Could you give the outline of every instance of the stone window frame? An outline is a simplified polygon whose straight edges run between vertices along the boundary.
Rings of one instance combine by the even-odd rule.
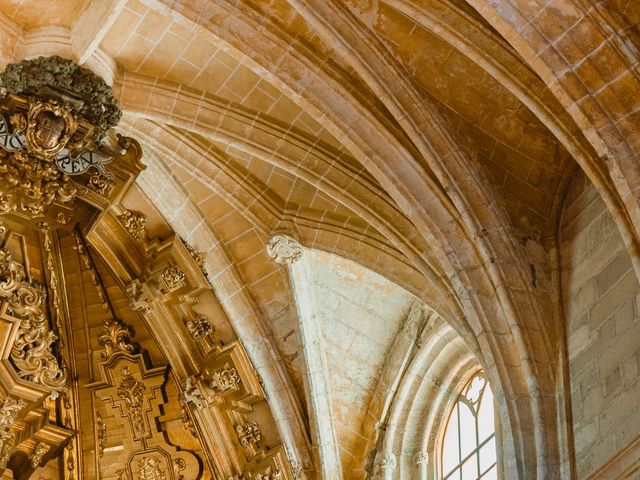
[[[495,467],[497,472],[499,449],[498,438],[499,422],[495,406],[495,402],[496,398],[486,373],[481,369],[475,368],[470,376],[465,375],[467,379],[457,391],[457,395],[453,399],[448,409],[446,415],[442,417],[442,421],[437,443],[438,449],[436,454],[437,458],[437,464],[438,478],[445,480],[451,480],[460,478],[453,474],[470,458],[479,453],[480,450],[493,439],[496,450],[495,461],[487,468],[480,472],[480,465],[479,454],[477,457],[477,462],[478,472],[475,480],[483,479]],[[455,467],[446,472],[444,470],[444,445],[447,429],[456,409],[458,412],[458,419],[460,419],[459,410],[461,403],[465,404],[473,411],[476,435],[474,449],[463,457]],[[488,388],[491,393],[494,406],[494,413],[493,432],[480,442],[478,435],[478,412],[480,405],[485,399],[484,396]],[[474,380],[481,377],[484,381],[478,401],[476,402],[470,401],[467,396]],[[458,425],[458,443],[460,449],[462,433]]]

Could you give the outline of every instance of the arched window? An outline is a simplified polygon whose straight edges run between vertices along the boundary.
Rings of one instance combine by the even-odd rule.
[[[441,466],[442,478],[446,480],[486,480],[497,479],[496,451],[493,396],[491,389],[483,372],[479,372],[464,387],[453,408],[447,423],[442,446]]]

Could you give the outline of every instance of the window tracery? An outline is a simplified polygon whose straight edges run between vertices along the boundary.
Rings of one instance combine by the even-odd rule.
[[[441,468],[443,480],[486,480],[497,479],[497,461],[495,435],[495,427],[493,394],[483,372],[478,372],[463,388],[454,405],[447,422],[442,445]]]

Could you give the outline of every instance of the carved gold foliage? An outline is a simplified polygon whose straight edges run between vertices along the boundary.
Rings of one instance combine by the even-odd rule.
[[[3,148],[0,154],[0,212],[7,213],[17,211],[32,217],[42,215],[53,202],[66,203],[76,195],[77,188],[68,175],[60,170],[53,159],[66,146],[76,129],[76,121],[68,105],[63,104],[54,99],[44,101],[31,96],[27,116],[15,111],[10,117],[14,130],[12,136],[16,144],[10,147],[3,143]],[[4,117],[1,117],[3,140],[8,138],[8,128]]]
[[[180,397],[179,399],[181,404],[180,407],[180,417],[186,429],[193,437],[197,438],[198,436],[197,431],[193,422],[189,414],[188,407],[184,403]]]
[[[205,315],[199,315],[194,318],[187,321],[186,325],[190,333],[194,339],[199,340],[213,332],[213,327],[208,319]]]
[[[167,291],[171,292],[181,287],[184,283],[186,277],[184,273],[175,263],[171,263],[165,268],[161,274],[161,279]]]
[[[136,240],[142,240],[146,238],[146,218],[144,214],[125,209],[122,214],[118,215],[117,217],[132,238]]]
[[[66,382],[66,374],[60,366],[56,357],[52,351],[52,346],[58,337],[47,327],[46,322],[44,300],[46,295],[41,286],[34,287],[23,281],[16,289],[8,301],[13,313],[21,319],[20,327],[11,352],[11,358],[18,371],[19,376],[54,390],[62,390]]]
[[[21,264],[14,261],[11,253],[5,249],[0,249],[0,296],[9,296],[18,286],[22,280],[24,275],[24,270]]]
[[[145,432],[145,428],[144,417],[142,407],[146,386],[141,382],[134,378],[129,368],[125,366],[121,369],[122,380],[117,389],[118,396],[123,400],[132,419],[135,432],[141,434]]]
[[[104,195],[107,191],[112,185],[111,180],[106,176],[102,174],[94,174],[90,176],[87,186],[101,195]]]
[[[246,423],[237,425],[236,428],[236,432],[242,446],[247,447],[257,444],[261,439],[261,433],[257,424],[254,420]]]
[[[72,219],[72,215],[69,214],[61,211],[57,213],[56,219],[57,223],[61,225],[66,225],[70,223]]]
[[[240,377],[236,369],[228,364],[223,368],[213,371],[210,376],[210,386],[218,390],[218,392],[224,392],[232,389],[236,389],[241,382]]]
[[[99,457],[103,457],[104,453],[106,439],[107,429],[107,424],[103,421],[102,416],[99,411],[96,415],[97,444],[98,452]]]
[[[20,399],[6,398],[2,405],[0,409],[0,429],[5,430],[11,427],[17,416],[20,410],[26,406],[25,400]]]
[[[39,442],[35,448],[30,458],[30,461],[33,468],[36,468],[42,465],[44,456],[45,456],[49,449],[45,443]]]
[[[138,480],[167,480],[167,476],[165,470],[160,467],[162,461],[155,457],[146,457],[146,456],[139,460],[138,461],[137,470]]]
[[[105,348],[101,353],[101,358],[109,358],[114,352],[121,351],[131,354],[135,352],[136,348],[132,341],[131,337],[132,337],[130,328],[117,320],[113,319],[105,324],[104,332],[98,339],[99,344]]]
[[[20,377],[40,384],[55,391],[62,390],[66,382],[66,374],[59,364],[57,357],[53,354],[52,345],[57,339],[56,335],[48,329],[46,311],[46,292],[41,286],[23,281],[24,272],[22,266],[13,261],[10,253],[4,249],[0,249],[0,296],[7,297],[10,313],[21,320],[17,335],[11,350],[10,357]]]
[[[15,432],[11,431],[6,431],[1,433],[0,434],[0,468],[5,468],[11,454],[14,448],[15,436]]]
[[[66,203],[73,199],[78,189],[67,175],[59,171],[55,164],[29,155],[22,151],[10,152],[0,151],[0,213],[20,212],[28,214],[32,217],[43,215],[45,211],[53,202]]]
[[[176,480],[184,480],[184,476],[180,473],[185,470],[186,466],[186,462],[181,458],[177,458],[173,460],[173,465],[174,473]]]
[[[109,313],[110,307],[104,289],[101,283],[92,260],[87,250],[84,240],[81,235],[77,230],[71,232],[76,244],[76,248],[86,270],[90,273],[91,279],[101,303],[104,311]]]

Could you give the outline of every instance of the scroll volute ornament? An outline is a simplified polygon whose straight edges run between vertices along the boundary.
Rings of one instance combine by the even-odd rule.
[[[0,303],[7,305],[8,309],[15,320],[19,320],[17,332],[13,338],[9,358],[20,378],[36,383],[53,392],[59,391],[65,388],[66,380],[66,373],[53,352],[52,345],[57,339],[56,335],[48,328],[46,301],[46,291],[42,286],[26,281],[24,267],[13,259],[12,254],[6,249],[0,249]]]

